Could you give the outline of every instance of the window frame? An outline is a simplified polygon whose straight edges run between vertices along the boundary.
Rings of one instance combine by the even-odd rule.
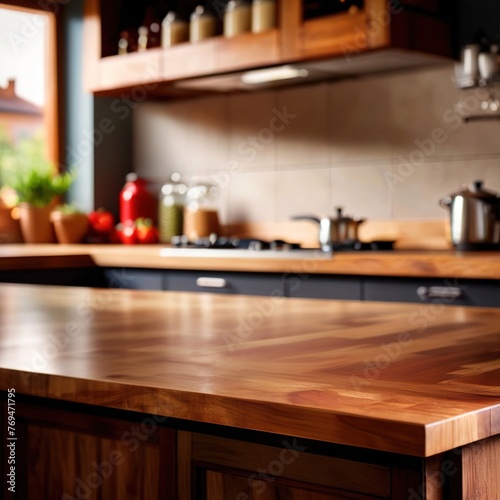
[[[47,14],[47,80],[52,83],[46,86],[46,98],[44,124],[46,128],[47,146],[47,153],[49,160],[55,164],[61,170],[61,159],[65,158],[62,149],[63,139],[60,125],[63,121],[62,113],[64,100],[62,80],[62,43],[62,12],[64,5],[68,0],[57,1],[53,0],[0,0],[0,7],[35,14]]]

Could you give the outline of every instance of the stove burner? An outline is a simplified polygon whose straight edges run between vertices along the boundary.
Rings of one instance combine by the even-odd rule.
[[[185,236],[177,236],[172,239],[172,245],[179,248],[196,248],[219,249],[240,249],[252,251],[261,251],[268,250],[284,252],[298,250],[312,250],[303,248],[300,244],[287,242],[283,240],[278,240],[267,241],[256,238],[239,238],[218,236],[214,234],[209,237],[191,241]],[[362,242],[358,240],[347,240],[341,243],[334,244],[333,251],[370,251],[393,250],[395,241],[391,240],[380,240],[369,242]]]
[[[207,238],[201,238],[191,242],[186,236],[177,236],[172,239],[172,245],[181,248],[202,248],[225,249],[243,249],[253,251],[271,250],[282,251],[295,250],[301,248],[300,244],[287,242],[282,240],[267,241],[255,238],[242,238],[220,237],[216,235],[212,235]]]

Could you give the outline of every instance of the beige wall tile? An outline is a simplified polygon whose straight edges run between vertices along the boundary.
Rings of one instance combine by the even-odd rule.
[[[392,192],[385,178],[386,172],[391,170],[391,165],[379,166],[356,166],[332,168],[330,181],[331,191],[331,207],[343,207],[346,214],[374,220],[385,220],[391,218],[392,204]]]
[[[423,150],[425,161],[433,161],[445,157],[460,157],[464,155],[500,154],[500,142],[498,138],[500,131],[500,122],[483,122],[464,124],[462,116],[466,110],[480,111],[480,103],[484,96],[483,90],[461,91],[455,88],[452,80],[453,68],[448,66],[444,68],[402,74],[394,78],[391,87],[393,102],[394,121],[397,126],[397,131],[393,138],[394,145],[393,150],[394,157],[402,156],[406,158]],[[458,106],[463,99],[468,105],[465,109]],[[442,131],[436,135],[436,130]]]
[[[229,97],[230,119],[229,149],[230,161],[237,161],[242,170],[268,169],[272,170],[276,162],[276,149],[277,133],[271,129],[275,115],[273,111],[277,109],[275,92],[260,92],[256,93],[240,94]]]
[[[477,160],[473,161],[451,161],[421,165],[412,172],[408,171],[405,178],[395,165],[396,182],[394,186],[394,219],[412,219],[439,218],[448,216],[445,210],[439,206],[439,200],[446,196],[459,191],[464,184],[469,185],[475,180],[484,180],[486,188],[500,192],[500,160]]]
[[[220,167],[228,162],[229,156],[229,119],[228,100],[224,97],[212,97],[179,102],[159,103],[144,103],[137,108],[134,115],[135,161],[138,173],[160,175],[174,171],[189,172],[201,172]]]
[[[276,162],[281,165],[302,165],[329,162],[329,139],[327,113],[327,105],[328,85],[324,83],[316,84],[288,89],[279,91],[277,95],[277,108],[280,117],[287,114],[293,115],[276,122],[276,126],[283,126],[283,130],[277,134],[277,151]]]
[[[229,197],[228,222],[232,223],[236,222],[251,221],[273,221],[277,218],[275,217],[276,195],[276,174],[273,172],[259,172],[255,173],[245,172],[241,172],[233,177],[228,185]]]
[[[330,168],[320,168],[306,167],[308,170],[303,170],[281,171],[276,173],[276,217],[278,221],[285,220],[289,220],[293,215],[306,214],[313,214],[321,217],[331,212],[332,208],[330,204]]]
[[[362,163],[368,160],[382,160],[387,163],[392,155],[392,141],[395,134],[395,129],[391,114],[391,91],[390,80],[386,77],[375,77],[359,80],[349,80],[329,84],[328,116],[330,130],[331,166],[348,162]]]

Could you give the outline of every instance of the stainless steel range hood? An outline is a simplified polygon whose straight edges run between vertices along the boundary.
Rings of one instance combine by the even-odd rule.
[[[332,58],[321,60],[295,63],[254,70],[215,75],[178,81],[173,86],[177,88],[189,90],[218,92],[249,91],[294,85],[326,80],[336,80],[363,76],[378,73],[449,64],[452,60],[444,57],[398,49],[383,49],[353,56]]]

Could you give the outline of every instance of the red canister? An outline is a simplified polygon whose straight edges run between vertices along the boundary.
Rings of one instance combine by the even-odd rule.
[[[131,173],[126,176],[126,182],[120,193],[120,222],[124,223],[128,221],[134,221],[138,218],[151,218],[156,225],[157,221],[157,200],[147,188],[147,182],[143,179],[139,177],[135,173]]]

